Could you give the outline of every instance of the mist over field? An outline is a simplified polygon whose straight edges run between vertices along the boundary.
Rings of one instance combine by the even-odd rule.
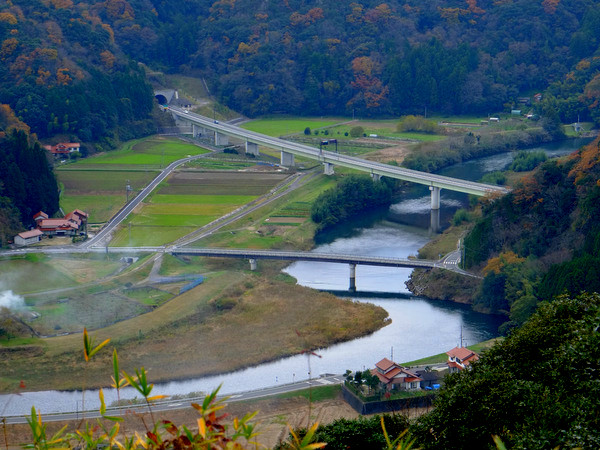
[[[24,298],[14,293],[10,290],[0,290],[0,303],[0,308],[7,308],[11,310],[21,310],[25,308],[25,303]],[[0,284],[0,289],[3,287]]]

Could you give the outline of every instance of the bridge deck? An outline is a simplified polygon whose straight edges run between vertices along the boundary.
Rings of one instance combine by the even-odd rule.
[[[476,195],[501,195],[509,192],[508,188],[468,181],[389,165],[322,150],[312,147],[268,136],[225,123],[220,123],[203,116],[188,112],[180,108],[170,107],[170,111],[179,118],[210,130],[236,138],[263,145],[280,151],[303,156],[320,161],[351,168],[375,174],[445,189]]]

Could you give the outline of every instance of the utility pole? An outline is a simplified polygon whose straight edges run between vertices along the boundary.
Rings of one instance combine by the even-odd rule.
[[[130,181],[128,179],[126,182],[126,204],[128,204],[129,200],[129,194],[132,190],[132,189],[130,185]]]

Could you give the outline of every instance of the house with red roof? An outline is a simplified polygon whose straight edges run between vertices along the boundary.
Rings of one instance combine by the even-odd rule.
[[[33,229],[33,230],[22,232],[15,236],[14,241],[15,245],[20,246],[25,246],[33,244],[39,242],[43,236],[43,232],[38,229]]]
[[[80,151],[80,143],[59,143],[55,145],[45,145],[44,148],[52,153],[56,157],[63,157],[68,156],[72,153]]]
[[[40,220],[47,219],[50,217],[45,213],[42,211],[40,211],[34,215],[33,218],[36,223]]]
[[[375,369],[371,369],[371,374],[377,376],[381,383],[385,388],[387,390],[414,390],[419,389],[422,380],[419,376],[388,359],[384,358],[375,365]]]
[[[470,364],[475,361],[479,360],[479,355],[471,350],[465,347],[456,347],[451,350],[445,353],[448,355],[448,359],[447,363],[450,373],[457,372],[465,369],[470,368]]]
[[[49,218],[46,214],[41,211],[34,216],[34,220],[36,221],[36,228],[47,236],[74,236],[85,233],[87,224],[88,214],[80,210],[76,209],[62,218]]]

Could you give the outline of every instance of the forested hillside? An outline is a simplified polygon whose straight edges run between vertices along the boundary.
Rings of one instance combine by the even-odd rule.
[[[31,145],[25,131],[17,131],[13,129],[9,135],[5,136],[0,135],[0,247],[4,246],[18,233],[31,224],[33,215],[40,210],[53,215],[59,208],[59,195],[57,183],[46,153],[37,142]]]
[[[101,17],[105,8],[98,9],[83,2],[75,6],[71,0],[14,0],[0,3],[0,104],[8,105],[19,119],[24,122],[41,138],[61,134],[70,135],[84,142],[101,141],[100,148],[110,149],[115,139],[147,134],[152,130],[148,115],[152,107],[152,90],[146,82],[143,70],[121,51],[119,44],[115,43],[113,30]]]
[[[514,325],[522,323],[533,311],[540,301],[550,299],[565,292],[576,294],[583,291],[600,293],[600,141],[596,140],[565,159],[548,161],[521,182],[511,193],[484,207],[482,217],[464,240],[465,252],[465,265],[470,268],[481,266],[485,275],[481,290],[474,302],[475,306],[487,310],[509,312]]]
[[[596,105],[600,95],[599,57],[600,9],[598,0],[416,0],[312,2],[299,1],[218,0],[212,3],[198,0],[12,0],[0,3],[0,103],[7,104],[40,138],[68,132],[83,141],[101,141],[110,148],[111,139],[149,132],[148,114],[152,105],[152,94],[137,61],[155,69],[204,77],[218,99],[230,107],[252,116],[269,113],[378,115],[434,112],[449,113],[488,113],[507,108],[521,97],[544,91],[545,101],[558,111],[563,121],[600,119]]]

